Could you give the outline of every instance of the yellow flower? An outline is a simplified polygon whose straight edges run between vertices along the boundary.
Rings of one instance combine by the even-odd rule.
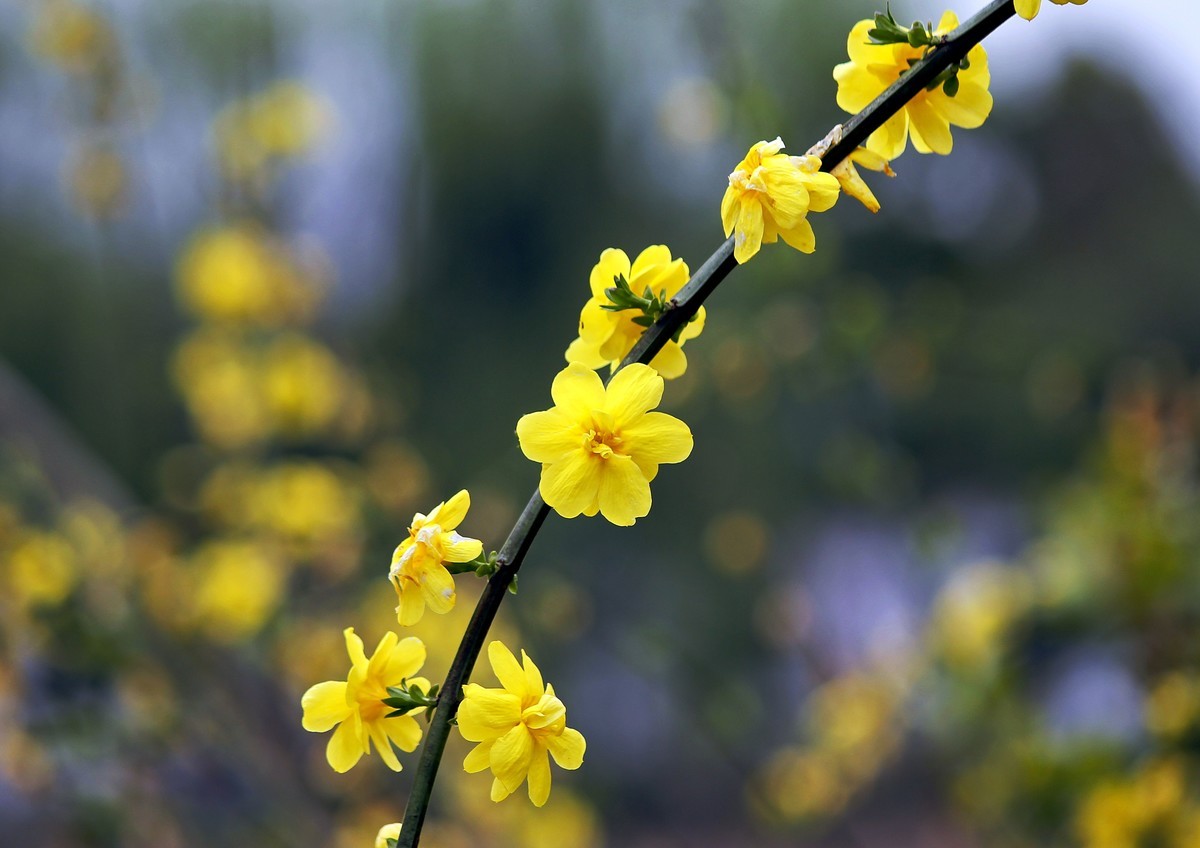
[[[878,213],[880,205],[870,188],[862,179],[856,168],[856,164],[873,171],[882,172],[891,177],[896,176],[887,159],[863,147],[859,147],[829,172],[837,179],[843,192],[859,201],[873,213]]]
[[[1042,0],[1014,0],[1014,4],[1018,15],[1027,20],[1032,20],[1039,12]],[[1058,5],[1064,5],[1070,3],[1077,5],[1083,5],[1088,0],[1050,0]]]
[[[632,263],[623,250],[611,248],[604,250],[590,274],[591,297],[581,311],[578,338],[568,347],[565,357],[568,362],[580,362],[593,370],[608,365],[615,370],[646,329],[633,321],[643,314],[636,310],[610,311],[601,307],[613,304],[605,291],[613,286],[615,276],[624,277],[634,294],[641,296],[647,288],[654,296],[663,291],[668,299],[676,295],[689,279],[689,269],[681,258],[672,259],[668,247],[655,244],[643,250]],[[693,321],[684,326],[677,342],[670,339],[650,363],[665,379],[673,379],[683,374],[687,366],[686,356],[681,349],[684,342],[699,335],[704,327],[705,311],[702,306]]]
[[[214,641],[231,644],[250,639],[259,632],[278,607],[286,588],[286,575],[282,565],[270,550],[259,543],[248,541],[219,540],[206,543],[194,555],[196,585],[190,591],[191,612],[194,624]]]
[[[977,45],[968,52],[969,67],[958,72],[959,87],[955,97],[948,96],[942,86],[920,92],[882,126],[870,135],[866,143],[867,149],[888,160],[894,159],[904,151],[910,133],[915,148],[922,153],[949,154],[952,148],[951,125],[976,129],[991,112],[992,98],[988,90],[990,79],[986,53],[982,46]],[[903,44],[876,45],[869,42],[867,32],[875,26],[873,20],[862,20],[850,32],[847,45],[850,61],[836,66],[833,75],[838,84],[837,103],[844,110],[856,115],[910,68],[909,61],[921,59],[926,49]],[[946,35],[959,25],[954,12],[946,11],[936,29],[934,35]]]
[[[491,792],[492,801],[499,802],[517,789],[528,777],[528,794],[534,805],[540,807],[546,803],[552,785],[548,754],[563,768],[574,770],[582,764],[586,743],[579,731],[566,727],[565,707],[555,694],[552,686],[544,684],[539,670],[523,650],[521,665],[502,642],[492,641],[488,649],[490,663],[503,688],[491,689],[473,683],[463,687],[464,698],[457,713],[458,726],[465,740],[479,743],[464,759],[464,769],[472,774],[490,768],[494,776]]]
[[[449,500],[438,504],[428,515],[416,513],[409,528],[409,536],[394,550],[389,577],[398,595],[399,603],[396,609],[400,625],[409,626],[417,623],[423,616],[426,605],[438,614],[444,614],[454,607],[456,596],[454,579],[443,563],[468,563],[483,553],[481,540],[464,537],[455,532],[470,507],[470,494],[463,489]]]
[[[781,153],[784,143],[777,137],[772,142],[760,141],[752,146],[745,157],[729,176],[729,185],[721,203],[721,215],[726,237],[735,232],[735,259],[742,264],[756,254],[763,243],[775,243],[780,236],[791,246],[805,253],[815,250],[815,236],[806,217],[809,211],[822,212],[836,204],[839,188],[837,179],[820,171],[820,159],[810,155],[794,157]]]
[[[414,636],[399,640],[395,633],[387,631],[368,661],[361,640],[350,627],[344,630],[346,645],[352,664],[347,681],[328,681],[312,686],[302,697],[303,727],[311,732],[324,732],[338,725],[327,746],[327,761],[336,772],[345,773],[365,754],[369,754],[372,741],[385,764],[394,771],[401,771],[401,765],[392,749],[393,745],[406,752],[414,750],[422,737],[420,727],[411,714],[387,717],[393,710],[382,701],[389,697],[387,687],[398,685],[406,679],[428,691],[429,681],[411,676],[424,664],[426,653],[424,644]]]
[[[659,464],[681,462],[691,453],[693,442],[691,432],[683,422],[662,412],[650,412],[660,403],[664,381],[650,366],[633,363],[615,374],[606,389],[597,373],[578,363],[572,363],[555,377],[552,386],[553,409],[523,415],[516,427],[522,452],[531,460],[542,463],[540,493],[545,502],[565,518],[602,513],[611,523],[626,526],[648,513],[651,503],[650,482],[656,476]]]
[[[380,828],[375,841],[375,848],[388,848],[389,840],[394,840],[398,839],[401,829],[401,823],[390,823]]]
[[[57,535],[39,532],[31,532],[10,551],[6,552],[8,560],[8,592],[21,606],[26,607],[57,605],[65,600],[78,581],[76,555],[70,544]]]

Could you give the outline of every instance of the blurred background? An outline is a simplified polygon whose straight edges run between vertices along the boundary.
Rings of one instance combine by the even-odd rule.
[[[544,408],[601,250],[665,243],[695,269],[722,240],[718,209],[727,174],[752,142],[779,134],[799,153],[841,119],[831,75],[852,24],[878,8],[863,2],[360,0],[332,3],[267,0],[26,0],[0,5],[0,823],[6,844],[29,846],[370,846],[378,826],[400,818],[417,756],[398,777],[373,756],[341,776],[324,763],[325,738],[301,730],[299,697],[310,684],[346,675],[343,626],[373,643],[396,625],[386,567],[412,516],[467,486],[474,504],[462,530],[496,549],[538,479],[512,434],[521,413]],[[494,631],[534,656],[590,744],[582,770],[558,773],[548,807],[487,801],[490,776],[461,773],[465,744],[451,741],[424,846],[704,848],[708,846],[1200,846],[1200,356],[1198,263],[1200,87],[1194,69],[1200,13],[1187,1],[1099,2],[1009,22],[987,43],[997,106],[983,129],[957,132],[951,157],[901,156],[896,180],[868,175],[884,207],[876,217],[848,199],[815,220],[816,254],[769,247],[715,293],[685,376],[667,385],[666,407],[693,428],[696,452],[655,479],[653,513],[632,528],[550,518]],[[425,675],[442,678],[479,588],[461,576],[458,609],[413,628],[431,647]],[[892,5],[901,21],[940,16],[939,4]]]

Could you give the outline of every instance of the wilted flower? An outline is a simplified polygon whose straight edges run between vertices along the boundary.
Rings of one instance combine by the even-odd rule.
[[[400,624],[407,626],[417,623],[422,617],[427,604],[435,613],[444,614],[454,607],[456,597],[454,578],[443,564],[471,562],[482,553],[482,541],[462,536],[455,531],[465,517],[470,505],[470,494],[463,489],[446,502],[440,503],[427,515],[417,512],[409,528],[409,535],[394,551],[389,577],[398,595],[397,613]]]
[[[815,250],[815,236],[806,217],[808,213],[824,211],[835,205],[840,187],[834,177],[820,171],[820,160],[814,156],[789,156],[781,152],[785,144],[778,136],[772,141],[757,141],[729,176],[729,185],[721,203],[721,217],[726,236],[735,235],[735,259],[742,264],[756,254],[763,243],[774,243],[780,236],[791,246],[805,253]]]

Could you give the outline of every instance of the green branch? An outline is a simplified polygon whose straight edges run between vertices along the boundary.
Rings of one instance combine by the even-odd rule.
[[[495,616],[549,510],[536,489],[514,526],[497,559],[498,568],[483,591],[447,675],[419,759],[397,848],[416,848],[452,722],[462,698],[462,687],[468,680]],[[1015,13],[1012,0],[996,0],[947,36],[943,42],[864,109],[841,126],[840,139],[834,140],[822,158],[822,170],[830,171],[947,68],[961,60],[969,50]],[[647,329],[621,364],[648,363],[694,315],[706,299],[737,265],[733,257],[734,240],[731,236],[701,265],[654,324]]]

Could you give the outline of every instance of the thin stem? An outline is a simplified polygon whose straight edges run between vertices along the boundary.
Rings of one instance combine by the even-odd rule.
[[[452,722],[462,698],[462,686],[467,682],[506,591],[550,510],[536,490],[518,519],[498,557],[499,568],[485,586],[441,690],[438,707],[431,722],[419,760],[397,848],[416,848]],[[822,170],[830,171],[949,66],[961,60],[969,50],[1015,13],[1012,0],[996,0],[947,36],[944,44],[931,52],[863,110],[843,124],[841,138],[830,146],[822,159]],[[731,236],[706,260],[674,298],[660,318],[647,329],[620,365],[649,362],[738,264],[733,256],[734,240]]]

